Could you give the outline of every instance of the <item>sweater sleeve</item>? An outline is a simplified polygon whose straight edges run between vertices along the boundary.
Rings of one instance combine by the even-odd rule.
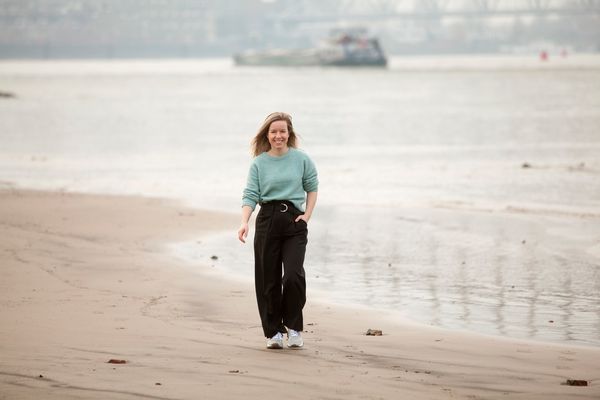
[[[250,206],[254,210],[256,206],[260,199],[260,190],[258,173],[258,169],[256,163],[253,163],[250,168],[248,175],[246,188],[243,190],[242,206]]]
[[[304,162],[303,187],[306,192],[318,192],[318,175],[317,170],[313,161],[307,156]]]

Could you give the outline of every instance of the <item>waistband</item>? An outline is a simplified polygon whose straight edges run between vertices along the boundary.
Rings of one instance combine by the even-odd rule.
[[[294,213],[303,214],[300,210],[297,209],[291,201],[287,200],[271,200],[271,201],[259,203],[261,210],[273,210],[274,208],[278,209],[282,213],[290,211]]]

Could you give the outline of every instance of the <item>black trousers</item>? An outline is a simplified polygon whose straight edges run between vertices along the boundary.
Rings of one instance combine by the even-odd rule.
[[[285,327],[299,331],[303,331],[303,317],[302,310],[306,301],[306,285],[304,263],[308,232],[306,222],[302,220],[295,222],[296,217],[304,213],[294,207],[290,201],[272,201],[261,205],[260,211],[257,217],[254,244],[255,268],[255,287],[259,312],[265,337],[271,337],[278,332],[286,332]]]

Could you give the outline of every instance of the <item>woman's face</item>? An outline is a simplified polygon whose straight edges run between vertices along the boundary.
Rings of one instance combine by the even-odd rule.
[[[286,121],[282,120],[278,120],[271,123],[268,132],[268,140],[270,144],[272,149],[277,150],[284,150],[287,148],[287,144],[289,136],[289,134]]]

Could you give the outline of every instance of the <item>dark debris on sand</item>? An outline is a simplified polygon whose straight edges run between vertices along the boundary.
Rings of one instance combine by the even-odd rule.
[[[588,386],[588,381],[586,380],[568,379],[563,383],[563,385],[574,386]]]

